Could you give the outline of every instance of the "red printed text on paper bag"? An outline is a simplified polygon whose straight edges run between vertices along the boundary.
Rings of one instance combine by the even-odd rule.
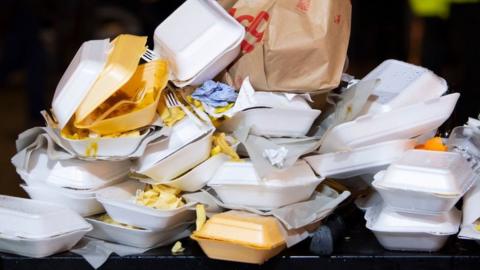
[[[241,46],[242,52],[245,53],[251,52],[255,46],[255,44],[262,40],[270,15],[265,11],[260,11],[256,16],[245,14],[247,15],[240,15],[236,18],[235,14],[237,10],[236,8],[231,8],[229,11],[230,14],[237,19],[240,23],[246,27],[246,32],[245,39],[242,41]]]

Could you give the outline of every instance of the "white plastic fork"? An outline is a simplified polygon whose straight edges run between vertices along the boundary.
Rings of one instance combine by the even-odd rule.
[[[142,59],[147,62],[150,62],[156,60],[158,58],[153,50],[147,49],[145,53],[142,55]]]
[[[165,95],[165,99],[167,107],[170,108],[176,107],[180,107],[190,119],[194,121],[196,125],[201,127],[205,126],[195,115],[178,100],[176,96],[172,91],[168,90],[167,94]]]

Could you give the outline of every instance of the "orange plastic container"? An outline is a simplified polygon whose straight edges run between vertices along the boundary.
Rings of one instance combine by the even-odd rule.
[[[267,217],[239,211],[228,211],[211,217],[200,230],[193,233],[191,238],[197,241],[209,258],[224,260],[256,264],[261,264],[279,253],[286,247],[284,233],[278,221],[272,217]]]

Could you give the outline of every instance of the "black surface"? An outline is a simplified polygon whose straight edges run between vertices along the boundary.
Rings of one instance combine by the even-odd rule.
[[[150,270],[167,269],[220,269],[224,270],[245,269],[314,269],[318,270],[341,269],[355,270],[366,269],[386,269],[390,270],[403,269],[413,270],[422,269],[434,269],[438,270],[449,269],[480,269],[480,245],[472,241],[460,240],[455,237],[451,237],[444,248],[440,252],[432,253],[408,252],[396,252],[384,250],[376,240],[373,234],[365,228],[363,219],[358,211],[349,219],[348,228],[344,236],[340,239],[335,247],[335,252],[329,256],[317,256],[308,251],[310,240],[306,240],[292,248],[286,250],[261,266],[214,260],[207,258],[195,242],[188,239],[181,240],[186,249],[183,255],[173,256],[170,251],[170,246],[152,250],[140,255],[121,257],[114,255],[99,269],[146,269]],[[89,264],[78,255],[68,252],[41,259],[35,259],[0,253],[1,269],[67,269],[71,270],[80,269],[92,269]]]

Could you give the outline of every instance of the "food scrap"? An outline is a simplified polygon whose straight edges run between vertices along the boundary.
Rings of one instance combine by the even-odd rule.
[[[211,155],[212,156],[216,155],[220,153],[223,153],[229,156],[232,161],[238,161],[241,159],[240,158],[229,142],[226,140],[228,140],[225,134],[226,133],[217,133],[213,134],[212,144]]]
[[[172,254],[176,255],[177,254],[181,253],[186,249],[181,245],[183,244],[179,241],[176,241],[171,250]]]
[[[196,207],[196,231],[198,231],[202,228],[206,221],[206,215],[205,206],[202,204],[197,204]]]
[[[103,222],[113,225],[127,228],[132,229],[142,229],[131,225],[130,225],[118,222],[114,220],[107,214],[103,214],[99,216],[96,219]]]
[[[147,185],[144,190],[140,189],[136,191],[135,202],[137,204],[161,210],[168,210],[175,209],[181,207],[185,205],[181,196],[180,195],[181,190],[173,187],[166,186],[166,185],[159,184],[157,185]]]
[[[436,151],[448,151],[448,147],[444,144],[441,137],[434,137],[429,139],[424,143],[425,144],[415,146],[415,149],[425,150]]]

